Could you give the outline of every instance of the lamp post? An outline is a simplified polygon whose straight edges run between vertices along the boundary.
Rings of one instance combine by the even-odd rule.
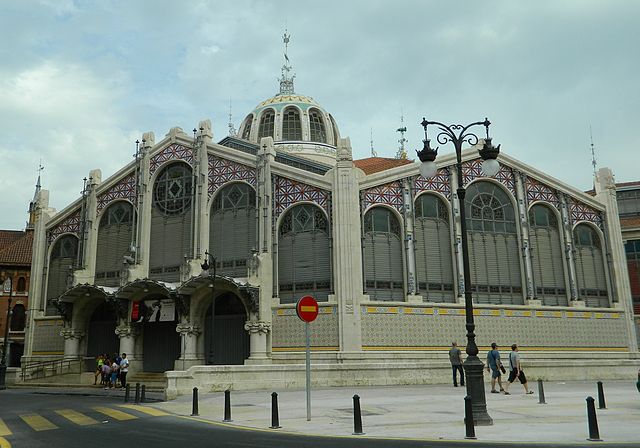
[[[214,334],[215,310],[215,290],[216,268],[216,257],[215,257],[207,251],[205,251],[205,260],[201,267],[204,271],[208,272],[211,266],[213,267],[213,280],[211,284],[212,305],[211,312],[211,324],[210,326],[211,330],[209,354],[209,359],[213,364],[214,354],[214,343],[215,339]],[[210,266],[209,260],[213,261]]]
[[[433,177],[437,170],[435,162],[438,148],[432,149],[427,133],[427,129],[430,124],[437,128],[437,142],[443,145],[450,142],[454,144],[457,160],[457,194],[459,201],[459,205],[461,224],[461,235],[464,282],[465,310],[467,337],[466,353],[467,357],[463,365],[465,373],[467,393],[472,399],[472,406],[474,425],[492,425],[494,420],[487,414],[483,375],[483,364],[478,357],[478,348],[475,341],[475,329],[471,288],[469,257],[466,224],[465,196],[466,192],[463,182],[462,161],[462,146],[465,142],[473,146],[479,142],[479,138],[469,129],[478,126],[484,126],[486,130],[486,137],[479,152],[484,161],[482,167],[484,175],[491,176],[496,175],[500,167],[497,161],[500,145],[496,147],[492,145],[489,130],[490,123],[488,119],[463,126],[458,124],[446,125],[436,121],[429,121],[423,118],[422,125],[425,131],[424,148],[416,152],[421,162],[420,171],[421,175],[426,178]]]
[[[8,336],[9,330],[11,309],[12,295],[12,276],[7,276],[2,285],[3,285],[3,291],[8,281],[8,286],[9,294],[8,299],[7,312],[4,335],[2,356],[0,360],[0,390],[6,390],[6,372],[7,368],[6,361],[6,356],[8,349]]]

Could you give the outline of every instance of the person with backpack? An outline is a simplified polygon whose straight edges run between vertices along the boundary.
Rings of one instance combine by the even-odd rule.
[[[535,393],[531,390],[529,390],[527,380],[524,372],[521,367],[520,356],[518,350],[517,344],[511,345],[512,351],[509,356],[510,369],[511,369],[507,384],[505,388],[504,395],[511,395],[508,391],[510,385],[518,378],[525,390],[526,395]]]
[[[487,354],[487,372],[491,372],[491,393],[495,393],[504,392],[501,380],[501,372],[506,374],[506,370],[503,365],[500,359],[500,354],[497,348],[497,343],[493,342],[491,345],[491,350]],[[495,387],[496,379],[500,388],[498,392]]]

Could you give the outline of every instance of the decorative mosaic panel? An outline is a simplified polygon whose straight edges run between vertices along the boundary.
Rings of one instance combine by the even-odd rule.
[[[38,320],[34,322],[33,337],[33,355],[56,355],[64,353],[64,338],[59,334],[64,325],[61,320]]]
[[[150,173],[153,174],[162,163],[171,160],[182,160],[193,166],[193,155],[192,148],[181,145],[176,143],[168,146],[152,157],[150,161]]]
[[[301,201],[307,201],[315,203],[324,209],[330,217],[331,213],[330,207],[331,193],[328,191],[286,178],[278,176],[274,176],[275,201],[274,220],[289,206]]]
[[[97,197],[97,212],[98,214],[112,201],[116,199],[126,199],[135,204],[136,181],[135,176],[135,171],[133,171],[120,180],[119,182]]]
[[[475,159],[463,163],[463,170],[464,184],[467,185],[476,178],[485,177],[482,173],[482,159]],[[515,178],[513,171],[510,167],[505,166],[504,164],[500,164],[500,170],[493,178],[501,183],[516,197]]]
[[[551,204],[558,209],[560,209],[560,201],[556,191],[544,184],[530,177],[527,177],[525,185],[527,198],[528,202],[541,201]]]
[[[49,242],[53,241],[56,237],[64,233],[73,233],[78,235],[80,228],[80,209],[78,209],[55,226],[48,230],[48,240]]]
[[[212,154],[208,154],[208,176],[209,178],[208,193],[209,198],[223,185],[227,182],[237,180],[244,181],[256,188],[257,182],[255,168],[250,166],[213,156]]]
[[[416,194],[425,191],[435,191],[444,195],[445,197],[450,198],[451,194],[450,175],[449,168],[441,168],[443,169],[438,169],[436,175],[432,178],[426,179],[421,176],[416,177],[414,181],[414,187]]]
[[[291,349],[296,350],[305,348],[305,324],[296,315],[295,309],[291,308],[285,309],[277,309],[273,311],[272,322],[272,341],[274,350],[283,349]],[[316,350],[339,350],[339,338],[337,308],[330,306],[331,307],[320,306],[318,318],[310,325],[311,335],[311,347],[315,347]]]
[[[595,224],[601,228],[603,227],[603,220],[601,212],[595,209],[572,198],[568,198],[570,213],[572,223],[580,221],[587,221],[591,222]]]
[[[363,210],[372,205],[384,204],[396,208],[401,214],[404,210],[403,196],[402,181],[395,181],[385,184],[367,189],[362,191],[363,203]]]

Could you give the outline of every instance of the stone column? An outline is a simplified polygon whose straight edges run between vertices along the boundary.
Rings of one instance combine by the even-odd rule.
[[[540,306],[542,302],[536,299],[535,287],[533,277],[533,270],[531,258],[529,232],[529,219],[527,199],[524,185],[526,181],[525,175],[515,170],[516,190],[516,198],[518,206],[519,220],[519,224],[522,240],[522,252],[524,279],[526,295],[526,303],[535,306]]]
[[[271,363],[267,353],[266,349],[267,345],[267,338],[271,330],[271,323],[257,320],[246,321],[244,328],[248,331],[250,336],[250,357],[244,362],[247,364],[260,364]]]
[[[450,171],[450,187],[451,191],[452,221],[456,266],[457,278],[457,283],[456,287],[457,293],[457,303],[461,304],[465,304],[464,292],[465,294],[464,281],[464,267],[462,253],[461,226],[460,207],[461,205],[456,192],[457,190],[458,180],[457,171],[454,164]]]
[[[74,271],[74,285],[79,284],[88,283],[92,284],[94,282],[97,245],[99,223],[97,219],[97,198],[96,193],[97,187],[101,182],[101,171],[97,169],[89,171],[89,176],[87,180],[87,188],[84,213],[85,225],[84,241],[82,245],[83,250],[82,261],[82,269]]]
[[[197,365],[203,363],[204,359],[198,357],[198,350],[197,345],[198,337],[202,332],[201,326],[184,322],[176,325],[176,330],[181,336],[181,356],[175,363],[176,370],[185,370],[194,365]]]
[[[573,247],[573,234],[571,224],[569,207],[566,196],[562,193],[559,193],[560,206],[562,219],[562,228],[564,233],[565,249],[565,256],[568,269],[568,273],[570,290],[570,300],[569,305],[576,307],[585,307],[585,301],[580,301],[578,297],[577,280]]]
[[[115,332],[120,340],[119,349],[119,353],[126,353],[128,358],[130,362],[135,359],[135,339],[138,334],[138,329],[134,324],[126,322],[122,322],[116,327]]]
[[[140,153],[138,163],[138,195],[136,201],[136,252],[135,256],[136,264],[129,267],[128,280],[132,281],[136,279],[147,278],[149,267],[149,249],[151,218],[152,194],[152,185],[150,185],[150,154],[153,146],[155,146],[155,137],[153,132],[147,132],[143,134],[140,149]]]
[[[85,332],[72,327],[70,328],[64,328],[60,331],[60,335],[64,338],[64,359],[76,359],[80,357],[80,343],[81,339],[85,337]]]
[[[409,178],[405,178],[402,182],[403,188],[403,199],[404,211],[403,215],[405,228],[404,227],[405,237],[405,249],[407,264],[406,268],[407,276],[407,301],[414,303],[422,303],[422,296],[417,296],[417,284],[414,236],[414,209],[413,196],[411,186],[413,179]]]

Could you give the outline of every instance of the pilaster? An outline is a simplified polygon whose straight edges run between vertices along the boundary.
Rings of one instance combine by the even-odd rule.
[[[155,145],[155,137],[153,132],[147,132],[143,134],[139,152],[138,165],[136,216],[136,235],[137,243],[135,259],[137,263],[129,267],[128,281],[131,281],[148,277],[149,267],[149,254],[150,250],[149,245],[150,239],[152,188],[150,181],[150,155],[152,147]]]
[[[416,296],[417,290],[417,285],[414,236],[414,211],[413,196],[411,191],[410,178],[402,179],[404,213],[403,214],[405,229],[404,228],[405,242],[405,249],[407,264],[407,292],[408,298],[412,296]]]
[[[453,233],[455,257],[455,262],[457,283],[456,287],[457,293],[457,297],[456,302],[464,305],[465,301],[464,295],[465,291],[464,282],[464,267],[462,253],[461,227],[460,202],[457,193],[458,177],[457,170],[452,168],[450,176],[451,202],[453,221]]]
[[[271,324],[272,323],[258,320],[246,321],[244,328],[250,334],[250,357],[244,362],[247,364],[264,364],[271,363],[267,349],[267,339],[271,331]]]
[[[197,342],[198,336],[203,333],[201,326],[188,323],[189,322],[182,322],[176,326],[176,331],[181,335],[181,356],[175,363],[175,368],[179,370],[185,370],[194,365],[202,364],[205,360],[201,357],[198,357]]]
[[[212,141],[213,135],[211,121],[207,119],[199,122],[196,139],[194,143],[194,163],[195,195],[193,227],[193,249],[194,259],[202,259],[204,252],[208,246],[209,241],[208,220],[208,212],[207,208],[208,202],[208,147]]]
[[[77,359],[80,355],[80,342],[85,336],[85,332],[74,328],[65,328],[60,331],[60,335],[64,338],[64,359]]]
[[[86,189],[86,195],[84,207],[84,242],[83,246],[84,252],[82,262],[82,269],[74,271],[74,284],[93,283],[95,276],[95,268],[99,223],[97,219],[97,197],[96,193],[97,187],[101,182],[102,178],[101,170],[97,169],[89,172]]]
[[[530,247],[530,239],[529,235],[530,229],[528,207],[524,185],[525,175],[515,170],[516,192],[516,197],[518,208],[520,233],[522,240],[522,244],[521,248],[524,270],[524,280],[526,295],[526,303],[530,305],[540,306],[542,301],[536,300],[537,296],[534,281]]]
[[[570,306],[584,306],[584,302],[578,300],[578,296],[574,255],[573,234],[571,223],[569,217],[569,212],[566,197],[563,193],[558,193],[562,220],[562,228],[564,235],[565,246],[564,250],[568,271],[570,295]]]

